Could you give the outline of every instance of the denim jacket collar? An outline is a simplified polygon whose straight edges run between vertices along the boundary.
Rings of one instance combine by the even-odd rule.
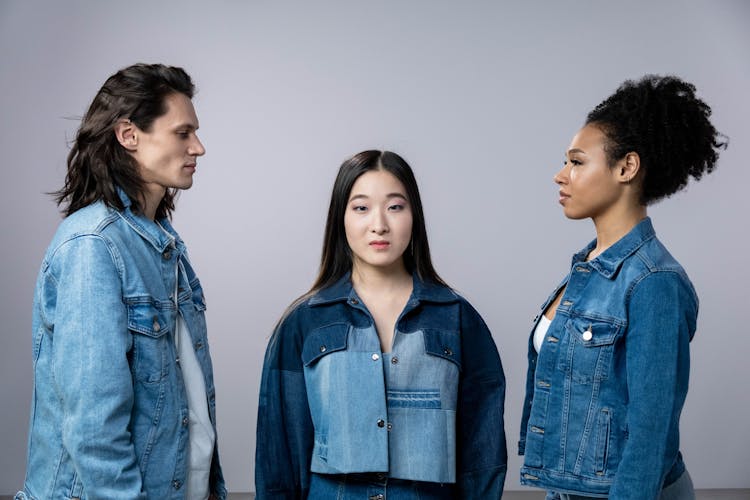
[[[124,191],[118,185],[117,192],[125,209],[118,214],[143,238],[153,246],[158,252],[162,253],[173,243],[180,254],[184,252],[185,248],[184,243],[169,222],[168,218],[163,218],[155,222],[142,215],[132,211],[132,201]],[[169,233],[167,234],[159,228],[159,225]]]
[[[457,301],[459,297],[455,292],[448,287],[434,283],[422,281],[415,273],[413,276],[413,290],[408,303],[415,302],[413,301],[444,303]],[[337,302],[349,301],[349,299],[358,298],[351,281],[351,273],[346,273],[340,280],[333,285],[318,291],[309,301],[309,305],[314,306]]]
[[[646,242],[655,236],[655,232],[652,225],[650,217],[646,217],[640,222],[628,233],[618,241],[588,263],[593,268],[608,279],[612,279],[616,274],[625,259],[631,255]],[[591,242],[582,250],[574,255],[572,259],[572,266],[585,261],[586,257],[589,253],[596,245],[596,239]]]

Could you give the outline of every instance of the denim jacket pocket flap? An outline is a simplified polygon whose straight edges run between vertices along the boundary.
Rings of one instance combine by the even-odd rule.
[[[584,318],[575,318],[570,320],[566,326],[569,334],[572,338],[576,339],[577,343],[585,347],[600,347],[613,344],[617,336],[619,329],[618,325],[600,320],[591,320]]]
[[[133,331],[155,338],[159,338],[170,330],[170,323],[164,311],[160,310],[150,303],[134,303],[127,305],[128,317],[128,328]]]
[[[192,297],[193,303],[197,311],[206,311],[206,302],[204,293],[201,285],[197,278],[190,284],[192,291]]]
[[[345,323],[338,323],[314,329],[307,337],[304,342],[302,353],[302,359],[305,366],[309,366],[320,358],[333,352],[344,350],[347,348],[347,342],[350,326]]]
[[[461,348],[460,335],[458,331],[435,329],[424,329],[423,333],[426,353],[431,355],[440,357],[456,364],[460,372],[461,370]]]

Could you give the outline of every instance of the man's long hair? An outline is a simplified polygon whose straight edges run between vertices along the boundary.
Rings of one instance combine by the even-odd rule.
[[[141,202],[144,198],[145,187],[136,161],[117,140],[114,129],[119,120],[128,119],[140,129],[148,133],[155,119],[167,113],[166,97],[174,93],[181,93],[192,99],[195,88],[190,77],[182,68],[155,64],[136,64],[121,70],[109,77],[94,98],[82,121],[67,159],[67,173],[64,186],[53,194],[58,204],[66,203],[63,213],[68,216],[80,209],[100,200],[112,208],[123,210],[124,206],[117,192],[118,186],[127,194],[132,203],[131,208],[137,212],[142,211]],[[174,209],[175,190],[168,188],[156,211],[156,219],[169,217]]]

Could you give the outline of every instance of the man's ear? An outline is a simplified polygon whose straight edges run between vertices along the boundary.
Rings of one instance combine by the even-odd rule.
[[[640,158],[637,152],[628,152],[620,162],[617,167],[617,172],[616,174],[620,182],[629,183],[635,179],[640,170]]]
[[[128,119],[123,118],[123,119],[118,120],[114,127],[114,132],[117,140],[125,149],[132,152],[136,150],[138,145],[137,140],[138,139],[137,134],[138,130],[136,126]]]

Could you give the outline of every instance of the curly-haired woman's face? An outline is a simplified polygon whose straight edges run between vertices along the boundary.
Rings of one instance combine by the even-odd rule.
[[[570,219],[595,218],[604,215],[623,200],[624,192],[623,185],[617,174],[619,169],[608,165],[605,149],[606,136],[597,126],[587,125],[574,136],[565,156],[564,167],[555,175],[554,180],[560,187],[559,202],[563,207],[564,214]]]

